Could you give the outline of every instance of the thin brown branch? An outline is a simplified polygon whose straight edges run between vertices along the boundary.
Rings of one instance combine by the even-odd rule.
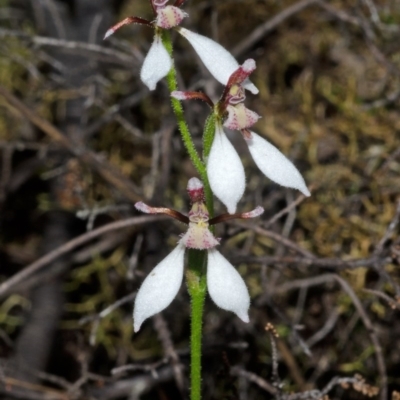
[[[87,52],[91,52],[95,54],[104,55],[109,57],[115,61],[117,60],[127,65],[131,66],[138,62],[136,59],[128,54],[103,46],[86,42],[72,41],[41,36],[32,36],[23,32],[0,28],[0,37],[16,37],[30,42],[38,46],[46,46],[62,48],[72,50],[78,50]]]
[[[0,298],[4,296],[16,285],[29,277],[33,274],[37,272],[42,268],[61,256],[71,251],[77,247],[88,242],[89,241],[111,231],[122,229],[137,225],[146,224],[167,218],[163,216],[141,216],[139,217],[135,217],[124,220],[111,223],[81,235],[69,241],[60,247],[52,251],[26,267],[22,270],[0,285]]]
[[[158,314],[153,317],[154,326],[157,332],[163,348],[165,354],[171,361],[174,377],[176,384],[184,398],[186,394],[185,381],[183,373],[183,366],[179,358],[179,356],[175,348],[171,337],[171,333],[164,318],[163,318],[162,314]]]
[[[385,293],[377,290],[369,289],[364,288],[363,291],[374,295],[382,299],[387,302],[389,306],[393,309],[400,309],[400,298],[396,297],[397,298],[392,298]]]
[[[83,132],[83,137],[91,137],[95,133],[101,129],[104,125],[117,118],[120,113],[125,110],[136,105],[144,98],[147,93],[144,89],[141,91],[133,94],[124,99],[108,108],[106,108],[101,104],[98,105],[103,108],[104,112],[102,116],[98,117],[91,125],[87,126]],[[150,139],[141,134],[139,129],[135,129],[134,136],[144,141],[148,141]]]
[[[389,257],[383,258],[372,256],[368,258],[349,260],[325,258],[310,258],[283,256],[247,256],[237,255],[238,262],[243,262],[265,264],[280,264],[293,265],[314,266],[338,271],[346,269],[369,268],[375,268],[376,265],[384,265],[389,263],[393,260]]]
[[[55,0],[45,0],[44,3],[51,16],[52,21],[53,21],[59,38],[64,39],[66,39],[67,35],[65,29],[64,21],[63,20],[60,14],[60,11],[57,5],[54,1]]]
[[[279,394],[276,388],[270,383],[261,377],[254,373],[245,370],[239,367],[235,366],[235,367],[231,368],[231,375],[236,376],[241,376],[254,383],[262,389],[273,395]]]
[[[302,203],[307,197],[302,194],[298,196],[298,198],[289,204],[284,208],[280,211],[274,215],[267,221],[262,224],[264,229],[266,229],[276,222],[280,218],[288,213],[292,210],[298,205]]]
[[[291,378],[300,389],[301,390],[306,390],[307,386],[304,377],[304,372],[300,366],[298,362],[289,347],[285,341],[277,341],[277,345],[280,355],[281,353],[282,358],[288,369],[288,372]]]
[[[307,278],[288,281],[271,289],[274,291],[268,295],[270,296],[276,294],[285,294],[290,291],[293,290],[308,288],[314,286],[323,285],[321,284],[331,283],[332,281],[330,274],[325,274]],[[261,296],[259,300],[260,301],[263,296]]]
[[[387,385],[388,383],[386,369],[386,365],[384,359],[382,347],[379,340],[376,332],[373,325],[360,300],[355,293],[347,281],[346,281],[338,275],[332,273],[332,278],[336,280],[342,287],[344,291],[348,294],[352,301],[366,329],[375,350],[375,354],[380,381],[380,399],[383,400],[387,399]]]
[[[101,319],[106,317],[107,316],[116,309],[129,302],[133,301],[136,296],[136,292],[127,295],[107,307],[99,313],[98,314],[90,315],[83,317],[77,322],[81,325],[83,325],[89,322]]]
[[[232,52],[236,57],[240,56],[251,48],[256,42],[260,40],[287,19],[303,10],[303,9],[322,1],[320,0],[303,0],[298,2],[293,5],[288,7],[278,14],[269,20],[260,25],[251,33],[244,39],[235,46]]]
[[[277,233],[267,230],[255,225],[251,225],[238,221],[233,222],[229,222],[229,224],[242,228],[253,230],[254,232],[259,234],[270,238],[286,247],[291,249],[309,259],[314,259],[317,257],[310,252],[302,248],[295,243],[283,236]]]
[[[322,328],[316,332],[308,339],[307,340],[307,344],[310,348],[312,347],[317,343],[326,337],[333,329],[335,327],[340,315],[339,310],[339,308],[338,308],[331,310],[330,314]]]
[[[0,377],[0,382],[2,382],[2,385],[0,385],[0,392],[6,393],[11,396],[14,395],[18,398],[31,399],[56,400],[69,400],[69,396],[65,393],[61,391],[48,387],[24,381],[10,377]]]
[[[383,165],[379,168],[379,172],[380,174],[385,173],[391,164],[392,162],[396,160],[396,158],[400,157],[400,147],[398,147],[393,153],[389,155]],[[399,94],[400,96],[400,93]]]
[[[116,168],[105,160],[100,158],[93,152],[84,148],[81,144],[74,142],[49,122],[38,115],[30,109],[15,96],[2,86],[0,86],[0,95],[6,99],[10,106],[15,108],[34,125],[40,129],[52,139],[67,149],[73,154],[82,162],[92,168],[108,182],[114,186],[128,199],[135,202],[142,199],[136,186]]]
[[[326,3],[322,1],[318,1],[317,4],[326,11],[333,16],[338,19],[342,21],[359,27],[361,26],[361,22],[358,18],[351,15],[342,10],[337,9],[331,5]]]
[[[396,209],[395,214],[387,228],[383,236],[377,245],[374,252],[374,255],[378,255],[381,254],[384,249],[384,247],[388,240],[390,239],[394,232],[400,221],[400,201],[398,201]]]
[[[375,350],[375,354],[378,372],[379,372],[381,388],[380,397],[382,400],[387,398],[387,380],[386,367],[383,355],[383,351],[376,332],[370,319],[361,302],[350,285],[342,278],[336,274],[325,274],[324,276],[291,282],[281,286],[279,292],[285,291],[298,287],[317,285],[335,281],[338,283],[351,299],[366,329]],[[260,298],[256,303],[260,306],[262,302]],[[300,397],[292,397],[294,399]],[[326,393],[325,389],[323,393]]]

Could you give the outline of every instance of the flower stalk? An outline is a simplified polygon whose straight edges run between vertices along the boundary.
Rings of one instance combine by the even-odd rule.
[[[188,259],[188,269],[186,276],[188,289],[191,299],[191,326],[190,351],[191,357],[190,380],[190,400],[201,400],[201,366],[202,344],[202,330],[204,303],[207,290],[206,287],[206,274],[207,252],[203,250],[190,249]]]
[[[125,25],[134,24],[144,25],[154,30],[153,42],[144,60],[140,75],[141,81],[152,91],[162,79],[166,77],[172,105],[184,146],[201,180],[195,177],[189,180],[187,189],[191,205],[188,215],[165,207],[154,207],[141,202],[134,204],[138,211],[150,214],[165,214],[187,225],[187,229],[171,252],[157,264],[143,282],[136,297],[133,315],[135,333],[140,329],[144,321],[169,306],[178,293],[185,275],[191,302],[191,377],[190,400],[201,400],[201,366],[202,332],[204,303],[207,291],[216,305],[222,309],[233,313],[245,323],[249,322],[250,295],[244,281],[236,269],[216,248],[221,240],[215,236],[214,225],[234,218],[245,219],[258,217],[264,210],[259,206],[249,212],[237,212],[237,206],[245,190],[245,171],[239,156],[225,133],[224,128],[240,132],[254,161],[264,175],[282,186],[295,188],[310,196],[304,180],[297,169],[277,148],[249,129],[259,120],[260,116],[245,106],[246,90],[256,95],[259,91],[249,78],[256,67],[255,61],[249,58],[242,65],[222,46],[210,39],[179,26],[183,19],[189,16],[181,8],[185,0],[175,0],[174,5],[168,5],[168,0],[149,0],[155,17],[152,21],[133,16],[126,18],[109,29],[105,35],[105,39]],[[188,41],[212,76],[225,86],[222,95],[216,105],[204,92],[178,91],[177,76],[173,56],[173,49],[170,32],[173,28]],[[212,109],[204,127],[202,155],[196,148],[184,116],[181,100],[202,100]],[[226,207],[228,212],[214,217],[214,194]],[[188,266],[185,273],[185,254],[187,250],[188,256]]]
[[[206,167],[195,147],[187,124],[184,115],[184,113],[181,101],[171,96],[172,108],[176,117],[183,143],[194,166],[199,174],[204,186],[207,207],[212,218],[213,215],[213,195],[208,180]],[[177,77],[174,62],[167,76],[167,82],[170,93],[174,92],[178,90]],[[172,58],[173,47],[170,35],[168,31],[163,31],[162,39],[165,47]]]
[[[188,269],[186,275],[188,290],[191,300],[191,309],[190,316],[191,320],[190,347],[191,366],[190,367],[190,400],[201,400],[201,377],[202,343],[202,334],[204,303],[207,291],[206,271],[207,265],[207,250],[188,249]],[[185,119],[182,105],[180,101],[171,96],[172,107],[175,114],[183,142],[190,158],[199,174],[204,185],[204,190],[206,205],[211,217],[213,216],[213,195],[208,181],[206,167],[195,147],[187,124]],[[172,62],[172,66],[167,76],[167,82],[170,93],[178,90],[175,66]],[[172,54],[173,48],[169,32],[164,31],[162,36],[164,45],[172,59]]]
[[[191,392],[191,400],[201,400],[201,361],[202,327],[204,303],[207,290],[206,270],[207,266],[207,250],[188,249],[188,269],[186,275],[188,289],[191,300],[191,367],[190,372]],[[194,166],[198,172],[204,184],[204,191],[206,206],[211,217],[213,217],[213,196],[208,181],[206,167],[195,147],[187,124],[185,119],[182,105],[179,100],[171,96],[172,108],[176,117],[178,125],[184,145]],[[171,67],[166,77],[168,86],[170,93],[178,90],[176,72],[172,57],[173,49],[171,38],[168,31],[156,28],[156,35],[161,37],[163,47],[167,51],[172,62]],[[164,213],[184,222],[182,214],[163,208],[151,208],[139,202],[136,206],[140,211],[148,213]],[[115,27],[105,35],[108,36],[125,24],[132,22],[127,19]],[[213,124],[208,124],[208,137],[211,137],[211,144],[214,133]],[[140,311],[137,311],[137,315],[136,319],[141,323],[136,323],[135,330],[138,330],[143,319],[142,315],[139,318]],[[177,255],[174,255],[172,259],[175,263],[177,258],[182,256],[176,248]],[[138,306],[135,310],[139,310]]]

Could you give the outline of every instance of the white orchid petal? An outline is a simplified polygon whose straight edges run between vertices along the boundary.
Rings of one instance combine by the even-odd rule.
[[[223,309],[234,312],[243,322],[249,322],[248,310],[250,305],[250,297],[245,283],[240,275],[234,267],[216,250],[214,249],[208,251],[207,284],[208,291],[212,299],[216,305]]]
[[[183,28],[179,28],[178,30],[180,34],[186,38],[192,46],[206,67],[213,76],[217,80],[224,85],[226,85],[232,73],[238,69],[239,65],[235,58],[223,47],[221,45],[207,37],[198,34]],[[258,94],[258,89],[247,78],[243,85],[244,87],[254,94]]]
[[[162,43],[160,36],[155,36],[154,40],[147,55],[145,59],[140,73],[140,77],[142,81],[150,90],[154,90],[158,82],[167,75],[170,70],[172,66],[172,61],[170,56]]]
[[[171,303],[177,294],[182,283],[184,267],[184,260],[185,246],[179,245],[154,268],[146,278],[140,288],[135,301],[133,316],[134,322],[134,331],[137,332],[145,320],[163,310]]]
[[[250,152],[258,168],[270,179],[280,185],[300,190],[305,196],[310,196],[310,193],[301,174],[289,159],[278,150],[277,148],[261,137],[253,132],[251,132],[251,139],[246,139]]]
[[[244,192],[245,188],[245,175],[242,163],[236,151],[226,136],[221,126],[216,126],[215,138],[212,144],[207,163],[207,174],[212,191],[215,195],[227,208],[229,213],[232,214],[236,212],[236,207]]]

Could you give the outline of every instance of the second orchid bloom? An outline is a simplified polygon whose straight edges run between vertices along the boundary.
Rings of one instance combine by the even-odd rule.
[[[190,178],[187,188],[192,206],[188,216],[167,208],[159,208],[151,207],[140,202],[135,205],[138,210],[150,214],[166,214],[188,225],[188,230],[180,239],[176,248],[153,269],[144,281],[136,297],[134,308],[134,331],[138,331],[145,320],[166,308],[176,296],[182,283],[184,272],[184,257],[186,249],[207,250],[207,290],[215,304],[221,308],[233,312],[244,322],[249,322],[248,312],[250,301],[249,293],[243,280],[237,271],[222,254],[215,249],[219,242],[209,229],[209,226],[228,219],[237,218],[247,219],[256,217],[262,214],[264,210],[260,206],[250,212],[233,215],[225,214],[210,220],[208,211],[204,201],[204,190],[202,182],[196,178]]]
[[[244,105],[246,85],[249,81],[248,77],[256,68],[254,60],[250,59],[231,74],[225,87],[222,97],[215,106],[205,93],[173,91],[172,96],[180,100],[199,99],[206,101],[212,108],[215,120],[215,133],[211,148],[206,160],[208,180],[213,193],[227,208],[230,214],[236,213],[237,204],[243,195],[245,187],[245,174],[241,159],[225,134],[223,127],[240,131],[249,149],[251,156],[262,173],[279,185],[300,190],[305,196],[309,197],[310,193],[301,174],[289,159],[285,156],[273,145],[249,129],[253,125],[261,118],[253,111],[247,109]]]

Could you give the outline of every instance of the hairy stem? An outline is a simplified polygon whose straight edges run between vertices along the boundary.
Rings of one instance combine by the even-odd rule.
[[[201,400],[201,374],[202,326],[204,303],[207,289],[206,282],[207,250],[199,250],[189,249],[188,269],[186,274],[188,289],[191,299],[191,369],[190,373],[191,377],[191,383],[190,396],[191,400]],[[175,114],[184,145],[192,162],[199,174],[204,186],[207,207],[211,218],[213,217],[213,195],[208,180],[206,166],[196,149],[186,122],[184,116],[183,108],[181,102],[175,98],[171,98],[172,107]],[[168,87],[170,92],[178,90],[175,66],[173,65],[167,76]],[[172,45],[169,33],[164,30],[162,38],[164,45],[172,58]],[[206,134],[208,141],[212,140],[213,132],[213,118],[206,123]],[[210,144],[205,155],[209,152]]]
[[[198,172],[204,185],[206,200],[206,204],[211,217],[213,217],[213,197],[211,189],[209,185],[206,169],[206,166],[196,149],[186,122],[184,117],[184,113],[182,105],[180,101],[171,97],[172,107],[176,117],[178,125],[184,145],[194,166]],[[172,92],[178,90],[175,65],[173,65],[167,76],[167,80],[169,91]],[[169,33],[164,30],[162,36],[163,43],[172,58],[172,44]]]
[[[206,274],[205,274],[207,258],[207,251],[190,249],[189,252],[189,262],[187,274],[186,274],[188,289],[191,299],[191,341],[190,345],[191,351],[191,400],[201,400],[201,363],[202,329],[202,324],[204,304],[206,292]]]

